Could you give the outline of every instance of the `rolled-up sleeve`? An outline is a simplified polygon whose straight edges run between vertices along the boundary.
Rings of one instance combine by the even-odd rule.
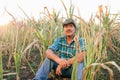
[[[58,51],[59,47],[58,42],[59,44],[59,38],[55,39],[52,45],[47,48],[50,49],[54,52],[56,53]]]
[[[84,39],[82,38],[79,39],[80,45],[81,52],[82,51],[86,51],[86,44]]]

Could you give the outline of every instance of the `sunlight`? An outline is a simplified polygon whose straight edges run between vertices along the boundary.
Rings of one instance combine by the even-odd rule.
[[[9,24],[10,18],[6,16],[4,16],[0,18],[0,26],[3,26],[7,24],[8,22]]]

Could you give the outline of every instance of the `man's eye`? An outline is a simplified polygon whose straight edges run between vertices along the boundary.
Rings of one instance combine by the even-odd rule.
[[[70,26],[71,27],[73,27],[72,23]]]

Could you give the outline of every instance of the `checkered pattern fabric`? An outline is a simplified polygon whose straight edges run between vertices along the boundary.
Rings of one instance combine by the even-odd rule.
[[[59,55],[59,57],[66,59],[68,59],[74,56],[75,56],[76,50],[74,38],[70,44],[67,44],[66,37],[65,35],[64,37],[60,37],[56,39],[55,39],[54,43],[50,46],[48,48],[52,50],[52,51],[58,55]],[[85,42],[83,38],[79,38],[80,47],[81,51],[85,51],[86,50],[86,46]]]

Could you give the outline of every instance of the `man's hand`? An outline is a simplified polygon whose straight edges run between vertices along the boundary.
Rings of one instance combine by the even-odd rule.
[[[78,61],[79,63],[83,61],[86,54],[85,52],[82,52],[78,54]]]
[[[69,62],[65,59],[58,59],[57,61],[58,65],[56,69],[56,73],[58,76],[62,75],[61,70],[69,67],[70,66]]]
[[[61,72],[62,68],[59,64],[56,70],[56,74],[59,76],[63,74]]]
[[[71,58],[68,60],[68,64],[71,65],[73,63],[74,59],[74,58],[75,57]]]
[[[80,52],[82,53],[77,54],[78,60],[77,62],[79,63],[83,61],[84,60],[84,56],[87,54],[84,52]],[[68,62],[69,65],[73,64],[74,60],[74,57],[73,57],[69,59]]]
[[[68,67],[69,65],[67,60],[66,59],[62,59],[61,58],[57,59],[57,61],[58,65],[59,64],[62,69]]]

